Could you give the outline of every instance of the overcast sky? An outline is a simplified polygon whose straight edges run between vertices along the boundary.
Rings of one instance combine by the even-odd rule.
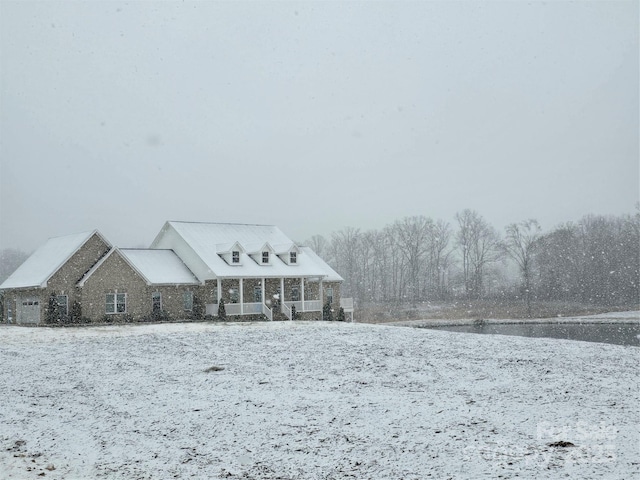
[[[97,228],[117,246],[149,245],[166,220],[277,224],[290,237],[301,240],[348,226],[376,230],[404,216],[423,215],[452,222],[457,211],[472,207],[501,231],[508,223],[536,217],[545,230],[588,213],[632,213],[639,198],[639,2],[287,2],[12,2],[0,2],[0,248],[34,249],[48,238]]]

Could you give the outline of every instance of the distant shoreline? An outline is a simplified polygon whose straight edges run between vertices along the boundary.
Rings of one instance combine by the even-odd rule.
[[[471,318],[463,319],[433,319],[411,320],[387,322],[382,322],[378,324],[380,325],[418,327],[484,325],[515,324],[626,324],[640,324],[640,311],[633,311],[629,312],[616,312],[586,316],[566,317],[539,318],[521,319],[475,319]]]

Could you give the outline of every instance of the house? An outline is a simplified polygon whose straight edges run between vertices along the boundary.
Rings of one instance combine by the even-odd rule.
[[[47,317],[47,304],[55,297],[62,320],[95,322],[112,322],[199,318],[199,310],[215,318],[222,300],[225,305],[226,315],[236,320],[266,319],[270,320],[321,319],[326,303],[336,315],[341,307],[353,321],[353,300],[341,298],[340,289],[343,279],[308,247],[296,245],[275,226],[211,223],[177,222],[167,222],[148,249],[113,248],[98,232],[51,239],[39,249],[0,286],[5,296],[5,318],[17,324],[42,324]],[[69,318],[73,302],[77,302],[74,318]]]
[[[75,284],[111,249],[111,244],[95,229],[94,231],[59,237],[50,239],[33,253],[15,272],[0,285],[0,289],[4,294],[4,319],[11,323],[39,325],[45,317],[45,309],[51,296],[55,296],[61,315],[67,316],[73,304],[81,301],[81,293]]]

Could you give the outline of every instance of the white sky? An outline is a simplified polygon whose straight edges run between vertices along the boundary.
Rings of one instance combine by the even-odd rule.
[[[546,229],[589,213],[629,213],[639,199],[639,2],[288,2],[18,2],[2,0],[0,8],[0,248],[15,247],[29,252],[50,237],[97,228],[118,246],[149,245],[166,219],[276,224],[290,237],[301,241],[315,234],[327,235],[343,227],[379,228],[405,216],[424,215],[453,222],[455,212],[472,207],[498,228],[534,216]]]

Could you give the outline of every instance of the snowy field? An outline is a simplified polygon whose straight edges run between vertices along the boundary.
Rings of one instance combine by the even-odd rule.
[[[639,390],[640,352],[639,348],[561,340],[466,334],[378,325],[299,322],[245,324],[176,324],[54,329],[0,326],[0,479],[56,478],[63,479],[123,478],[130,479],[200,478],[259,479],[590,478],[627,479],[640,477]]]

